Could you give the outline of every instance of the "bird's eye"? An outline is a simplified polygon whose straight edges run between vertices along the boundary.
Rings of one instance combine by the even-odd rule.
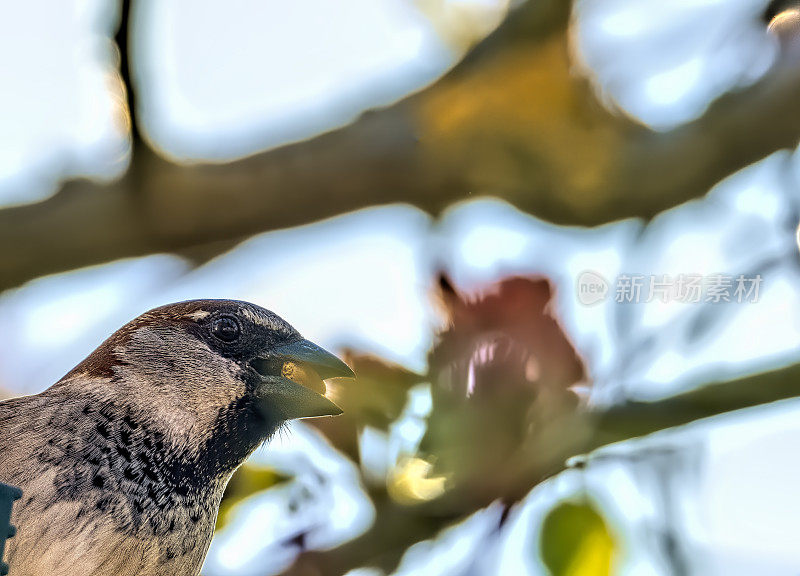
[[[238,339],[241,331],[239,324],[234,318],[226,316],[214,320],[211,326],[211,333],[220,340],[230,343]]]

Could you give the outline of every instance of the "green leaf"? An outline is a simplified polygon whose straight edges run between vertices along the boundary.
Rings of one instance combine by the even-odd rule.
[[[603,518],[589,503],[564,503],[552,510],[544,520],[540,542],[541,558],[553,576],[609,576],[617,548],[616,543]]]

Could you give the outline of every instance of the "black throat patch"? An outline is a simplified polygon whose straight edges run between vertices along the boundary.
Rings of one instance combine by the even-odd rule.
[[[176,532],[187,536],[185,546],[168,545],[162,552],[168,560],[189,553],[194,546],[189,535],[199,533],[211,535],[222,493],[232,472],[262,442],[274,431],[247,398],[237,400],[221,409],[213,426],[199,446],[188,445],[189,439],[175,438],[146,417],[109,401],[100,403],[93,397],[71,393],[66,398],[54,398],[53,411],[48,411],[47,429],[52,431],[38,458],[43,465],[55,469],[55,499],[80,502],[76,523],[100,516],[109,520],[115,529],[142,537],[162,538]]]

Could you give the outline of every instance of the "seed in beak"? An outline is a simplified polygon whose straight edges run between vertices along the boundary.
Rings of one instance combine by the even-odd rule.
[[[281,372],[282,377],[286,378],[295,382],[320,394],[325,395],[326,391],[326,387],[324,382],[317,373],[312,368],[300,365],[291,361],[287,361],[282,365]]]

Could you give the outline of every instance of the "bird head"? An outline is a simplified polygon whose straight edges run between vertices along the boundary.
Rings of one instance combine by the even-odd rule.
[[[139,413],[148,413],[175,430],[205,430],[223,427],[232,434],[243,433],[262,439],[270,434],[282,423],[290,419],[339,415],[342,410],[325,396],[324,379],[334,377],[354,377],[352,370],[334,355],[302,337],[290,324],[272,312],[247,302],[227,300],[194,300],[159,307],[140,316],[122,327],[62,380],[63,385],[79,382],[81,387],[90,386],[96,396],[116,403],[123,402]],[[247,430],[235,430],[236,425]]]

